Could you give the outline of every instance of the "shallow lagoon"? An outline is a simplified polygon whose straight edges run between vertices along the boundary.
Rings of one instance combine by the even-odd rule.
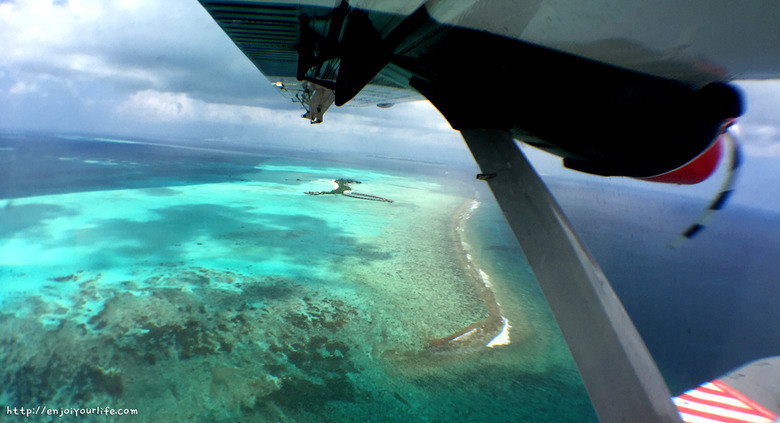
[[[340,156],[337,161],[316,160],[304,152],[234,152],[221,146],[178,146],[71,137],[24,139],[5,138],[0,227],[0,340],[0,405],[14,407],[125,407],[139,410],[133,420],[258,421],[280,422],[409,421],[453,422],[596,421],[586,394],[538,288],[489,193],[466,171],[430,164],[421,167],[398,161]],[[393,199],[393,203],[366,201],[337,195],[307,196],[303,192],[327,190],[337,177],[360,180],[360,192]],[[498,310],[502,325],[483,324]]]

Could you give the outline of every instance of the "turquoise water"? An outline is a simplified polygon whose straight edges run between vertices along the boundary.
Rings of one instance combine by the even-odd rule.
[[[139,410],[131,419],[140,421],[377,422],[517,422],[596,421],[586,393],[532,275],[489,193],[465,171],[430,164],[421,169],[402,162],[342,156],[328,162],[304,153],[239,153],[209,148],[197,149],[100,139],[48,138],[34,141],[5,138],[0,209],[0,406],[5,407],[89,408],[106,406]],[[307,196],[305,191],[328,191],[336,178],[359,179],[356,191],[391,199],[393,203],[360,200],[338,195]],[[110,417],[91,416],[97,422]]]

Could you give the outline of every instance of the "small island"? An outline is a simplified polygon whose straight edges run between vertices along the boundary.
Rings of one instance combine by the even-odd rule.
[[[350,186],[354,184],[361,184],[360,181],[349,179],[337,179],[331,181],[334,185],[334,189],[329,191],[315,191],[303,192],[308,195],[331,195],[340,194],[348,197],[373,201],[377,201],[393,203],[393,200],[368,194],[353,192]]]
[[[346,179],[338,179],[330,181],[334,184],[334,189],[330,191],[313,191],[305,192],[305,194],[310,195],[316,195],[339,194],[343,194],[351,191],[350,185],[355,184],[361,184],[361,182],[356,180]]]

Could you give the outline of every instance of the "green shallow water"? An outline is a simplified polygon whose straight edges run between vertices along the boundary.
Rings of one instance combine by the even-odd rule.
[[[463,174],[428,169],[426,175],[393,168],[392,161],[376,167],[275,156],[234,160],[214,152],[198,158],[196,171],[161,175],[153,170],[176,159],[176,149],[121,162],[117,152],[80,151],[76,142],[65,162],[82,162],[80,170],[116,168],[102,183],[92,181],[87,189],[58,188],[57,193],[34,193],[0,201],[0,407],[110,407],[138,409],[138,415],[123,418],[142,421],[375,422],[434,422],[595,421],[592,409],[566,349],[531,274],[489,194]],[[477,330],[442,348],[435,340],[450,339],[491,316],[493,306],[508,323],[508,335],[490,349],[484,343],[499,333]],[[302,192],[329,190],[337,177],[362,181],[353,190],[395,200],[391,203],[368,201],[333,195],[307,196]],[[148,149],[141,143],[120,148]],[[110,417],[85,416],[100,422]]]

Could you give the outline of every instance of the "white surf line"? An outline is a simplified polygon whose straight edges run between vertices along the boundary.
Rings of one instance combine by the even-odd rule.
[[[503,326],[501,332],[489,342],[486,345],[486,347],[493,348],[500,345],[507,345],[511,343],[510,339],[509,330],[511,326],[507,318],[502,315]]]
[[[472,328],[472,329],[468,331],[463,334],[452,339],[451,342],[463,340],[467,339],[477,331],[477,328]]]
[[[478,269],[478,272],[480,276],[484,286],[488,288],[492,288],[492,284],[491,284],[489,275],[482,270],[483,269]]]
[[[501,345],[506,345],[510,344],[510,328],[512,327],[508,320],[501,312],[500,304],[496,298],[492,283],[489,274],[475,265],[472,260],[472,256],[467,249],[468,243],[462,238],[465,231],[465,224],[466,220],[470,220],[472,213],[482,204],[477,200],[473,198],[468,210],[462,217],[456,228],[460,242],[465,254],[467,265],[472,272],[475,267],[484,287],[491,292],[503,324],[500,332],[488,342],[485,346],[491,348]],[[452,341],[460,340],[476,331],[475,328],[457,337],[452,339]]]

